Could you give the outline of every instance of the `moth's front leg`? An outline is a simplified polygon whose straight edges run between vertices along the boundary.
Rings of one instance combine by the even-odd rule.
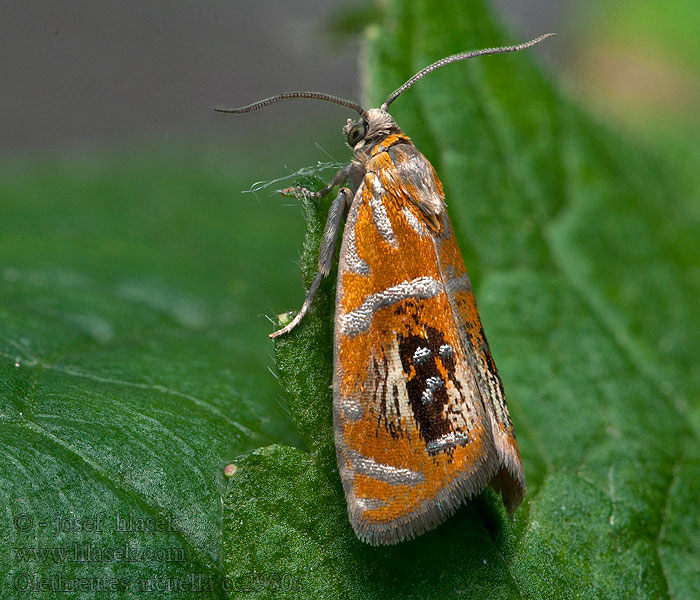
[[[353,163],[349,163],[349,164],[340,169],[326,186],[317,192],[313,192],[303,187],[292,187],[282,190],[282,193],[301,193],[316,199],[325,197],[335,186],[344,184],[355,167]]]
[[[323,278],[329,274],[342,222],[350,206],[352,199],[352,191],[345,187],[340,189],[338,195],[331,204],[319,249],[318,271],[307,294],[306,298],[299,312],[288,325],[270,334],[271,339],[287,333],[296,327],[308,311],[320,287]]]

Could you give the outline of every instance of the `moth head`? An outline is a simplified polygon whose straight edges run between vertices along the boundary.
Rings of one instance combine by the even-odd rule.
[[[373,108],[368,110],[361,118],[356,120],[348,119],[343,131],[349,146],[355,153],[359,153],[367,146],[373,146],[387,136],[393,133],[399,133],[400,129],[392,117],[387,111],[377,108]]]

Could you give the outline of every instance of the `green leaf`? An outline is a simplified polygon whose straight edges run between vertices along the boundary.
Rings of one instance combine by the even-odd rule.
[[[266,336],[273,326],[259,314],[272,306],[279,286],[290,291],[287,303],[296,302],[295,241],[303,235],[297,209],[282,209],[279,196],[240,194],[256,176],[244,157],[227,156],[236,169],[211,156],[167,154],[161,150],[123,158],[107,157],[4,169],[0,190],[0,491],[5,509],[1,516],[0,597],[112,597],[225,598],[221,557],[223,466],[237,456],[268,443],[302,443],[278,398],[280,388],[268,369],[273,354]]]
[[[279,373],[288,390],[288,405],[306,443],[306,450],[276,445],[259,450],[237,463],[238,470],[229,482],[224,513],[224,561],[227,580],[241,598],[693,598],[700,587],[700,486],[698,368],[700,219],[697,186],[685,170],[603,128],[566,100],[535,65],[531,54],[523,53],[477,59],[437,70],[391,105],[397,122],[435,166],[444,184],[452,222],[473,281],[484,325],[506,389],[528,479],[528,494],[511,525],[498,498],[488,490],[436,530],[395,547],[372,548],[355,539],[345,515],[345,503],[334,461],[329,384],[331,380],[328,288],[313,314],[275,348]],[[417,70],[436,59],[458,51],[521,41],[502,34],[481,2],[390,1],[382,25],[371,30],[367,56],[368,93],[375,106]],[[311,206],[310,229],[317,231],[322,218]],[[313,265],[313,251],[303,261]],[[567,43],[561,37],[545,43]]]

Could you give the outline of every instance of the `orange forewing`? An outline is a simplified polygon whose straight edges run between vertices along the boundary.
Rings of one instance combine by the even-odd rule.
[[[432,167],[404,135],[390,135],[375,147],[347,218],[340,256],[335,329],[334,417],[339,468],[347,497],[350,519],[358,536],[371,543],[390,543],[409,538],[437,525],[466,498],[475,495],[491,480],[501,489],[509,511],[519,504],[525,491],[519,454],[498,377],[483,332],[466,271],[442,201],[442,187]],[[408,162],[432,180],[420,190],[401,173]],[[433,190],[434,198],[425,199],[425,189]]]

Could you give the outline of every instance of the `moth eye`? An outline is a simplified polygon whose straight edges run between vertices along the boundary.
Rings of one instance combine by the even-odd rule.
[[[348,134],[347,139],[349,145],[354,146],[361,140],[364,135],[365,129],[363,123],[358,123],[352,127]]]

